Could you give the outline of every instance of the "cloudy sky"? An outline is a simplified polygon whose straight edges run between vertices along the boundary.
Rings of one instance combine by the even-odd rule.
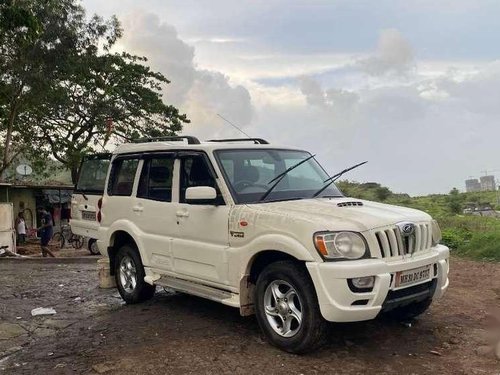
[[[356,181],[377,181],[397,192],[407,192],[413,195],[448,192],[453,186],[463,190],[465,177],[482,175],[484,170],[500,170],[499,150],[500,128],[500,46],[498,42],[500,2],[496,0],[391,0],[325,0],[321,1],[263,0],[244,1],[224,0],[143,0],[83,0],[88,12],[106,16],[116,14],[122,22],[125,34],[119,46],[130,52],[148,57],[151,66],[165,74],[171,81],[164,93],[165,100],[181,108],[192,121],[183,131],[203,139],[242,136],[219,118],[218,113],[238,125],[251,136],[266,138],[275,144],[297,146],[313,152],[328,171],[332,173],[363,160],[370,162],[348,176]]]

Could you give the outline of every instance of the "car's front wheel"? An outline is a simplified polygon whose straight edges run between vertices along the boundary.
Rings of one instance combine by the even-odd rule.
[[[149,284],[144,281],[145,273],[140,256],[135,248],[129,245],[124,245],[119,250],[116,257],[115,266],[115,279],[120,295],[127,304],[139,303],[152,298],[155,292],[155,287]]]
[[[299,354],[311,351],[319,346],[327,335],[328,325],[321,315],[313,283],[304,267],[294,261],[280,261],[271,264],[262,271],[258,278],[255,291],[255,303],[257,320],[268,341],[279,348],[286,351]]]

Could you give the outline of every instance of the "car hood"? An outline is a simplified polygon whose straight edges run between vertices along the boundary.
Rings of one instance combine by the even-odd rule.
[[[295,220],[304,220],[317,223],[324,230],[342,230],[363,231],[394,224],[405,221],[416,222],[430,221],[431,217],[427,214],[421,211],[404,207],[385,204],[363,200],[343,197],[341,198],[322,198],[252,204],[251,207],[263,213],[267,213],[282,216],[286,216]]]

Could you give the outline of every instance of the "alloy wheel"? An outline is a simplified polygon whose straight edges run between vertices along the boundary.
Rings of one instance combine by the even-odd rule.
[[[267,320],[272,329],[279,335],[286,338],[293,337],[301,329],[303,315],[302,310],[302,306],[300,298],[295,288],[287,282],[282,280],[274,280],[267,287],[264,294],[264,308]]]

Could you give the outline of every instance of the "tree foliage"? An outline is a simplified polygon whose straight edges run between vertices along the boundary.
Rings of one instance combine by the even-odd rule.
[[[450,191],[450,192],[447,198],[447,203],[449,211],[453,214],[458,214],[462,212],[463,201],[463,197],[460,196],[458,189],[454,188]]]
[[[147,59],[124,52],[112,52],[113,47],[123,33],[115,16],[106,21],[97,16],[87,19],[85,12],[76,0],[0,0],[0,116],[3,145],[0,172],[6,169],[18,153],[28,154],[30,158],[45,158],[49,155],[69,167],[75,180],[79,163],[83,154],[97,148],[103,148],[108,142],[128,140],[144,136],[172,135],[181,130],[183,124],[189,121],[176,108],[163,102],[160,88],[170,82],[162,74],[151,70],[146,64]]]

